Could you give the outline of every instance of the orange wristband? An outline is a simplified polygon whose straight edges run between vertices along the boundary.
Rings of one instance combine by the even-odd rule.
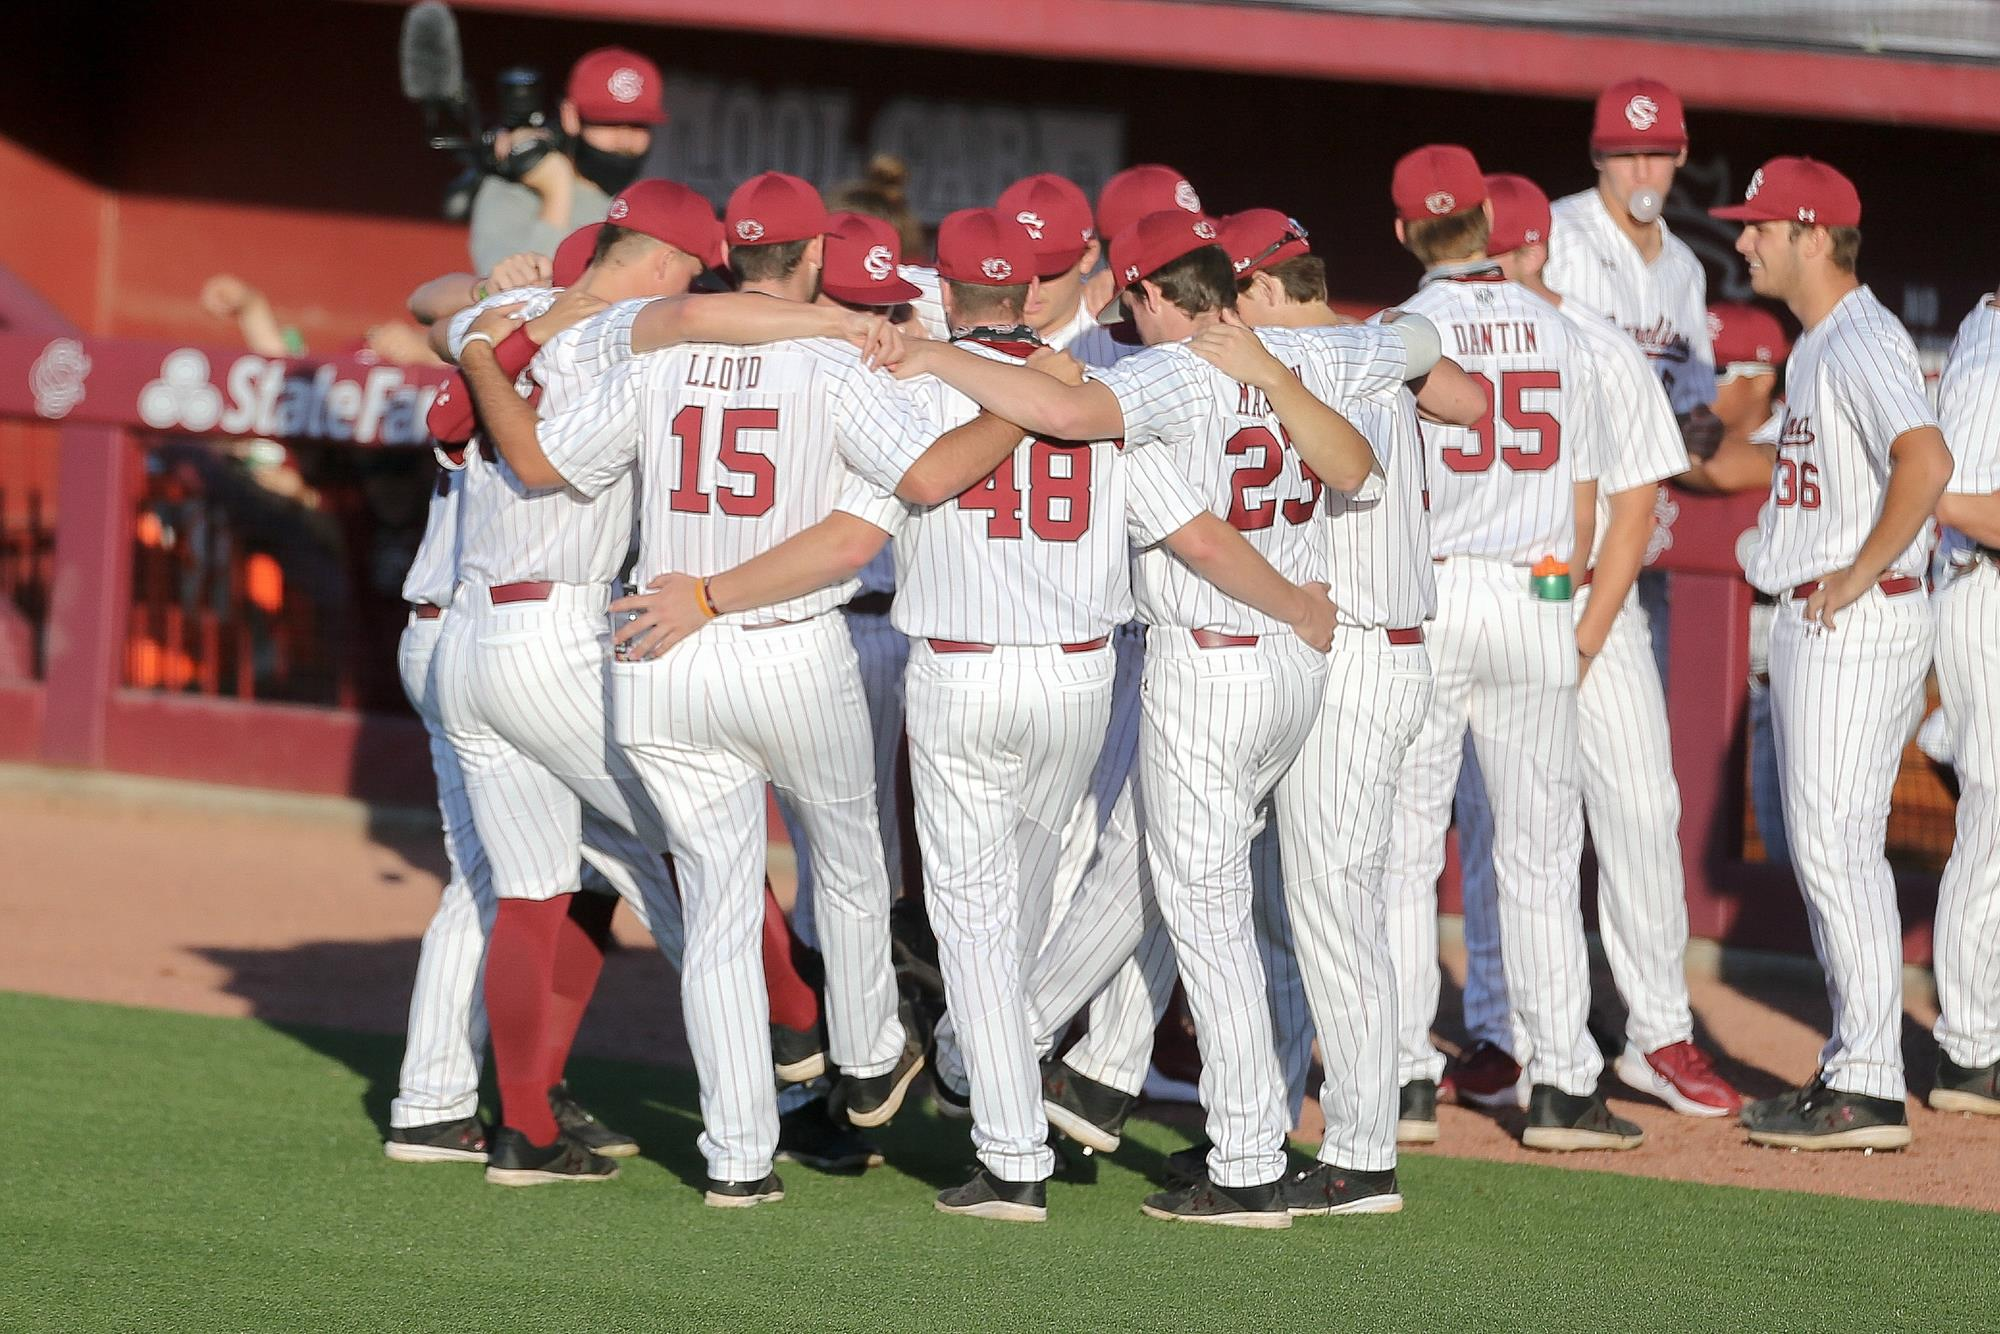
[[[698,608],[707,619],[714,619],[718,614],[710,593],[710,582],[709,578],[704,578],[696,584],[695,597]]]

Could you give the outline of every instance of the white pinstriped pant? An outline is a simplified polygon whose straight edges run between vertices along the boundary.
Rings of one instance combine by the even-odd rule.
[[[1935,1036],[1946,1055],[1960,1067],[1979,1068],[2000,1059],[2000,896],[2000,563],[1986,558],[1960,572],[1935,599],[1938,682],[1947,726],[1952,733],[1960,792],[1954,849],[1940,884],[1934,956],[1941,1005]]]
[[[889,893],[877,827],[868,721],[853,648],[840,617],[826,615],[762,630],[712,624],[657,660],[611,666],[611,729],[661,811],[681,879],[688,939],[682,977],[683,1005],[700,1084],[704,1129],[699,1142],[713,1178],[756,1181],[769,1171],[778,1133],[760,945],[766,858],[765,781],[775,783],[793,804],[819,861],[818,918],[828,970],[827,1015],[830,1059],[845,1072],[864,1077],[892,1069],[904,1043],[890,958]]]
[[[1578,693],[1582,793],[1599,869],[1599,926],[1615,983],[1628,1009],[1628,1039],[1644,1053],[1692,1038],[1693,1027],[1684,967],[1688,923],[1679,834],[1681,808],[1662,686],[1646,614],[1635,593],[1628,597]],[[1456,795],[1468,970],[1463,1011],[1468,1033],[1525,1059],[1526,1035],[1513,1018],[1503,969],[1491,854],[1492,818],[1476,757],[1469,748]],[[1575,603],[1579,619],[1591,593],[1585,588]]]
[[[464,1119],[477,1113],[479,1074],[488,1031],[481,987],[486,941],[495,910],[490,871],[474,825],[463,773],[439,717],[431,669],[444,618],[420,619],[412,614],[398,644],[398,668],[405,693],[425,727],[436,785],[442,833],[450,874],[422,940],[411,996],[406,1045],[399,1078],[399,1091],[390,1108],[390,1126],[400,1128]]]
[[[1530,593],[1527,571],[1507,563],[1454,557],[1437,566],[1438,610],[1430,631],[1430,655],[1436,675],[1432,706],[1397,779],[1397,805],[1384,884],[1398,996],[1399,1082],[1441,1077],[1445,1060],[1428,1039],[1439,995],[1436,886],[1444,861],[1444,839],[1468,728],[1476,748],[1495,814],[1494,860],[1506,981],[1530,1042],[1529,1078],[1579,1096],[1594,1093],[1603,1060],[1588,1032],[1589,985],[1579,888],[1582,829],[1574,619],[1569,603],[1537,600]]]
[[[1087,784],[1109,720],[1113,657],[1109,649],[1067,654],[1059,647],[1002,647],[988,653],[938,653],[921,640],[913,648],[906,678],[912,779],[925,872],[926,906],[937,941],[952,1035],[971,1087],[974,1149],[986,1168],[1005,1181],[1041,1180],[1054,1170],[1042,1105],[1037,1046],[1024,990],[1027,971],[1047,931],[1053,883],[1064,827]]]
[[[842,614],[855,649],[871,727],[877,809],[888,881],[893,893],[903,887],[901,810],[897,779],[897,763],[903,739],[905,711],[902,681],[910,649],[910,639],[892,626],[886,613],[857,612],[843,607]],[[810,846],[789,801],[779,794],[778,809],[797,859],[797,892],[790,920],[800,939],[813,948],[819,948],[812,890],[814,875]]]
[[[1820,1056],[1828,1085],[1837,1090],[1899,1100],[1906,1094],[1901,1050],[1902,936],[1894,880],[1885,852],[1891,797],[1903,747],[1914,731],[1923,708],[1922,684],[1932,656],[1934,628],[1922,590],[1892,597],[1874,588],[1834,617],[1836,629],[1823,632],[1802,621],[1803,602],[1783,594],[1773,623],[1770,666],[1774,729],[1794,868],[1803,892],[1815,949],[1826,973],[1833,1031]]]
[[[1382,629],[1339,628],[1329,658],[1324,704],[1293,767],[1279,780],[1272,800],[1282,852],[1282,912],[1273,915],[1272,936],[1288,927],[1299,979],[1320,1041],[1325,1077],[1319,1094],[1326,1125],[1319,1160],[1350,1170],[1379,1171],[1395,1167],[1398,1108],[1396,987],[1387,931],[1384,881],[1401,766],[1429,711],[1432,693],[1431,663],[1422,644],[1390,645]],[[1286,1031],[1299,1027],[1281,985],[1273,987],[1274,1019],[1280,1020],[1278,1056],[1287,1067],[1309,1061],[1310,1030],[1301,1042]]]
[[[1255,939],[1249,851],[1262,804],[1300,751],[1324,700],[1327,660],[1288,634],[1241,647],[1201,649],[1186,628],[1154,627],[1148,635],[1140,748],[1140,797],[1146,807],[1146,852],[1161,917],[1173,941],[1203,1063],[1200,1088],[1212,1148],[1207,1161],[1211,1180],[1225,1188],[1270,1183],[1285,1173],[1284,1080],[1276,1059],[1266,979]]]

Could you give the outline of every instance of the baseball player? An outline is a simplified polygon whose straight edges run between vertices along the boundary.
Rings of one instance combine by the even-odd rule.
[[[854,653],[842,624],[824,615],[852,595],[852,582],[718,625],[700,641],[658,660],[614,664],[610,686],[613,733],[663,812],[681,878],[689,942],[682,986],[701,1087],[709,1205],[738,1208],[783,1199],[783,1185],[770,1169],[777,1131],[775,1103],[761,1067],[769,1063],[768,1019],[752,940],[765,845],[756,819],[768,779],[793,799],[819,861],[819,917],[829,969],[829,1053],[840,1068],[834,1110],[858,1126],[890,1120],[924,1060],[898,1020],[887,930],[888,890],[874,814],[871,745]],[[887,375],[871,375],[848,346],[806,341],[755,350],[693,342],[627,365],[568,415],[524,432],[518,404],[492,428],[524,479],[590,496],[643,477],[640,566],[662,575],[681,565],[726,569],[843,507],[882,508],[850,471],[874,449],[918,438],[923,428]],[[738,187],[725,217],[729,263],[755,304],[807,312],[819,281],[828,213],[810,184],[769,172]],[[644,350],[643,309],[628,319],[632,349]],[[615,605],[614,611],[645,611],[648,594]]]
[[[1925,398],[1915,347],[1905,329],[1854,274],[1862,206],[1849,179],[1814,159],[1780,156],[1753,173],[1741,204],[1711,211],[1744,224],[1738,243],[1756,293],[1784,301],[1803,327],[1787,370],[1788,395],[1771,490],[1746,573],[1751,583],[1777,600],[1770,659],[1772,703],[1788,833],[1832,1007],[1833,1029],[1814,1078],[1799,1090],[1748,1105],[1741,1118],[1753,1142],[1806,1149],[1899,1148],[1910,1142],[1901,1054],[1901,933],[1893,878],[1885,853],[1886,827],[1901,748],[1916,726],[1934,636],[1924,583],[1932,514],[1953,472],[1952,458]]]
[[[1688,929],[1678,829],[1680,811],[1664,697],[1643,611],[1629,595],[1618,607],[1615,590],[1635,575],[1651,535],[1652,481],[1681,472],[1689,459],[1665,395],[1636,346],[1612,325],[1573,305],[1542,281],[1552,230],[1551,208],[1537,185],[1521,176],[1495,175],[1485,178],[1494,216],[1487,251],[1508,278],[1567,314],[1596,366],[1610,420],[1622,423],[1597,499],[1597,547],[1575,593],[1579,650],[1592,660],[1578,691],[1582,792],[1599,866],[1599,925],[1615,983],[1627,1004],[1629,1039],[1614,1066],[1622,1081],[1685,1114],[1715,1118],[1740,1111],[1741,1100],[1695,1044],[1684,966]],[[1474,759],[1461,776],[1457,800],[1468,963],[1463,1005],[1472,1046],[1448,1077],[1460,1098],[1489,1105],[1512,1105],[1517,1098],[1519,1036],[1512,1018],[1501,961],[1492,861],[1492,819]],[[1640,484],[1612,492],[1614,472]],[[1623,535],[1631,546],[1607,552],[1607,540]],[[1619,506],[1634,512],[1628,524],[1619,524]],[[1614,608],[1607,630],[1602,612],[1608,604]]]
[[[434,663],[440,714],[465,771],[472,809],[500,901],[488,947],[485,991],[504,1120],[489,1155],[488,1180],[509,1185],[611,1178],[617,1168],[549,1115],[546,1096],[600,966],[610,901],[576,894],[578,857],[585,856],[647,920],[671,959],[681,958],[679,907],[657,849],[667,846],[658,816],[631,767],[607,745],[603,700],[610,583],[625,560],[631,525],[630,486],[589,501],[570,491],[541,488],[483,450],[468,456],[461,510],[459,584]],[[684,289],[719,253],[719,230],[705,201],[673,182],[646,181],[619,195],[575,293],[583,301],[670,294]],[[544,411],[561,408],[609,364],[598,331],[572,326],[536,341],[550,326],[516,325],[498,308],[529,300],[521,314],[534,315],[559,299],[542,289],[499,294],[453,319],[449,339],[465,370],[491,369],[503,395],[519,404],[509,377],[523,373]]]
[[[1292,761],[1318,710],[1326,669],[1323,654],[1291,648],[1277,621],[1188,576],[1170,554],[1148,548],[1138,561],[1135,590],[1149,633],[1140,757],[1150,865],[1160,913],[1172,935],[1203,1055],[1202,1093],[1213,1144],[1207,1178],[1146,1200],[1149,1217],[1239,1226],[1284,1227],[1291,1221],[1280,1191],[1286,1130],[1263,977],[1251,931],[1248,849],[1258,807]],[[1231,380],[1173,341],[1234,319],[1235,278],[1210,220],[1172,210],[1150,214],[1112,240],[1112,268],[1127,285],[1120,299],[1150,347],[1072,389],[968,359],[927,352],[923,364],[1000,415],[1062,437],[1121,434],[1134,446],[1133,468],[1171,466],[1222,517],[1293,579],[1322,573],[1326,554],[1311,526],[1322,484],[1358,489],[1375,465],[1367,441],[1324,403],[1360,394],[1400,392],[1408,355],[1401,337],[1375,337],[1367,355],[1339,357],[1322,338],[1283,330],[1264,335],[1267,346],[1298,369],[1261,390]],[[1287,415],[1316,405],[1325,416],[1308,431],[1277,416],[1285,398]]]
[[[1528,1039],[1531,1093],[1523,1144],[1545,1150],[1628,1149],[1643,1142],[1640,1128],[1611,1114],[1595,1090],[1602,1059],[1587,1031],[1589,975],[1578,899],[1582,832],[1576,687],[1619,609],[1643,548],[1651,511],[1617,498],[1632,490],[1650,507],[1654,473],[1623,474],[1607,454],[1604,416],[1589,344],[1554,307],[1504,276],[1486,254],[1492,213],[1478,165],[1464,148],[1431,144],[1398,161],[1392,184],[1398,238],[1426,267],[1423,286],[1404,306],[1437,324],[1446,350],[1491,389],[1491,412],[1473,429],[1441,427],[1425,434],[1439,606],[1429,642],[1436,678],[1432,708],[1398,778],[1387,880],[1391,939],[1399,991],[1401,1140],[1435,1140],[1435,1085],[1445,1062],[1427,1038],[1437,1005],[1436,879],[1466,732],[1472,736],[1495,812],[1495,867],[1506,981]],[[1614,514],[1597,577],[1609,591],[1578,618],[1571,608],[1570,563],[1588,559],[1600,475]],[[1611,553],[1627,553],[1630,567],[1612,569]]]
[[[2000,677],[2000,296],[1981,301],[1961,324],[1939,383],[1939,420],[1954,453],[1955,471],[1936,512],[1946,528],[1944,546],[1950,580],[1936,597],[1936,672],[1960,790],[1954,848],[1940,885],[1934,954],[1940,1004],[1938,1064],[1929,1102],[1934,1109],[2000,1115],[2000,959],[1994,948],[2000,914],[2000,701],[1994,697]]]

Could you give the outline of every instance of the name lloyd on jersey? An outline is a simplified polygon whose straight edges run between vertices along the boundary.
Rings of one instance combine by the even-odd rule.
[[[140,416],[157,429],[218,430],[224,434],[306,438],[411,447],[429,442],[426,418],[439,386],[410,383],[400,369],[389,365],[371,368],[362,380],[340,377],[337,366],[324,363],[308,373],[286,361],[246,353],[230,365],[221,386],[226,398],[219,413],[203,402],[209,394],[206,357],[199,359],[198,384],[191,384],[182,367],[187,349],[168,355],[159,385],[170,392],[143,395]]]
[[[685,384],[689,387],[710,388],[725,390],[755,388],[761,379],[761,355],[702,354],[691,359]]]
[[[1539,350],[1537,325],[1528,321],[1511,320],[1465,324],[1455,322],[1451,325],[1457,345],[1456,354],[1469,356],[1532,352]]]

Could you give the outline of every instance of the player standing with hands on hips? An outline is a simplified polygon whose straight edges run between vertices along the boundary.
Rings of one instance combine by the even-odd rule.
[[[1745,571],[1752,585],[1777,599],[1770,666],[1776,744],[1792,851],[1832,1003],[1833,1029],[1814,1077],[1801,1089],[1748,1105],[1740,1118],[1755,1143],[1804,1149],[1901,1148],[1910,1142],[1901,1054],[1901,933],[1893,875],[1885,854],[1886,828],[1901,749],[1915,727],[1933,640],[1924,582],[1932,513],[1953,471],[1952,457],[1927,403],[1915,346],[1903,327],[1855,274],[1862,206],[1852,182],[1815,159],[1779,156],[1752,174],[1743,202],[1711,213],[1745,224],[1737,243],[1757,294],[1783,300],[1804,328],[1789,362],[1788,397],[1769,502],[1759,517],[1759,541]]]

